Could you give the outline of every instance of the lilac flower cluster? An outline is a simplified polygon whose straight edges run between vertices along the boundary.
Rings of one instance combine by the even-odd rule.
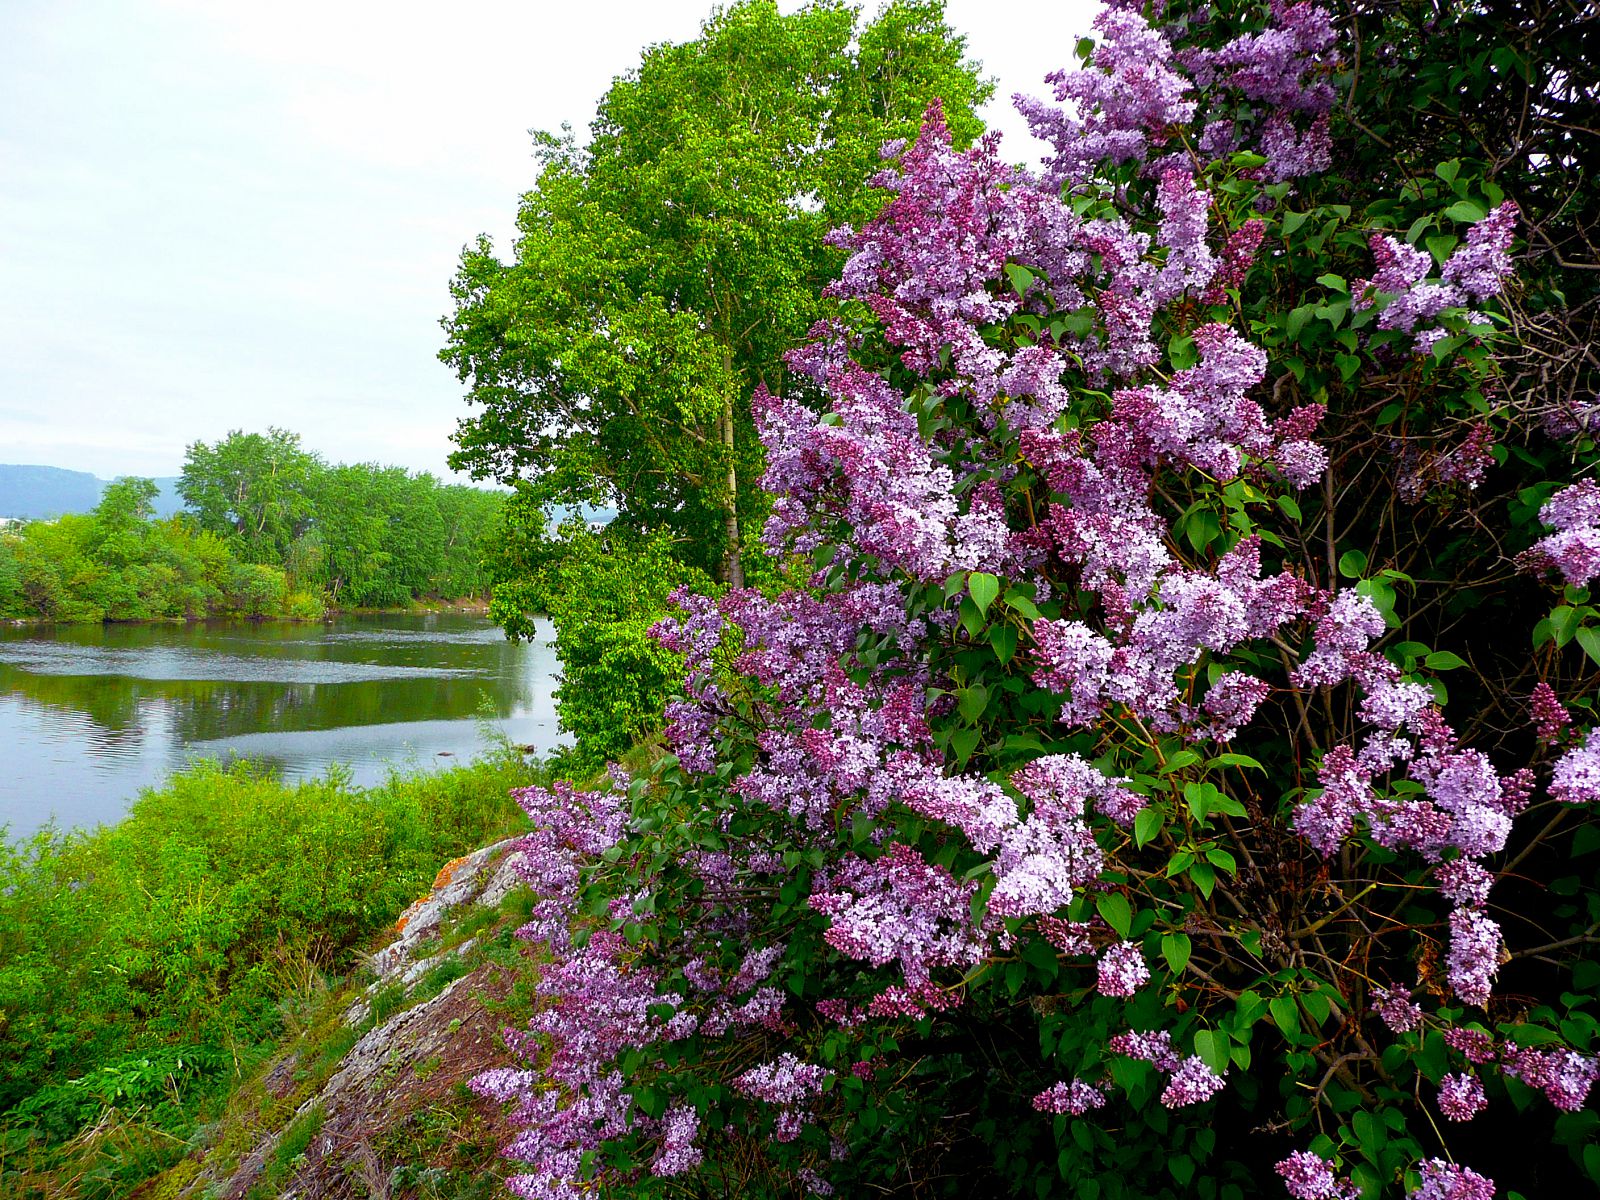
[[[1278,0],[1265,21],[1215,51],[1184,50],[1121,2],[1099,17],[1103,39],[1087,69],[1052,78],[1072,114],[1030,103],[1023,110],[1056,149],[1043,179],[1003,165],[996,138],[957,153],[938,109],[878,180],[891,194],[879,217],[834,239],[850,256],[833,294],[870,308],[899,361],[893,373],[861,366],[847,325],[827,322],[790,360],[800,386],[754,399],[774,508],[764,536],[773,551],[837,554],[806,590],[675,596],[678,611],[652,633],[685,660],[685,696],[668,707],[666,735],[688,798],[709,800],[704,840],[664,867],[636,855],[622,896],[576,937],[584,872],[601,879],[631,832],[626,778],[597,793],[533,789],[518,796],[536,823],[524,871],[537,896],[528,934],[550,945],[536,1018],[510,1041],[539,1071],[488,1072],[473,1086],[516,1107],[517,1194],[546,1198],[620,1183],[596,1149],[631,1136],[640,1173],[676,1177],[699,1167],[702,1112],[669,1085],[666,1108],[634,1103],[620,1064],[645,1058],[666,1079],[667,1043],[730,1039],[722,1079],[775,1142],[817,1145],[849,1120],[829,1108],[833,1072],[792,1052],[803,1012],[827,1021],[829,1042],[848,1042],[870,1023],[928,1019],[964,1003],[986,964],[1031,937],[1070,957],[1103,997],[1135,997],[1152,977],[1141,946],[1092,918],[1085,897],[1140,885],[1106,873],[1147,841],[1148,779],[1120,778],[1078,753],[1043,753],[1029,762],[952,754],[931,728],[966,682],[943,652],[983,645],[958,616],[983,571],[1002,580],[1015,660],[1059,709],[1063,735],[1094,755],[1137,728],[1142,753],[1164,736],[1225,743],[1245,732],[1274,692],[1264,675],[1282,650],[1291,692],[1353,684],[1363,736],[1326,749],[1292,826],[1324,858],[1362,829],[1384,849],[1418,855],[1452,908],[1445,973],[1461,1002],[1484,1005],[1505,948],[1487,907],[1496,855],[1529,797],[1531,775],[1502,776],[1445,723],[1426,684],[1405,677],[1374,648],[1388,624],[1369,596],[1263,568],[1261,539],[1230,535],[1215,551],[1182,549],[1164,488],[1174,480],[1284,494],[1317,483],[1327,468],[1316,403],[1268,414],[1266,353],[1203,309],[1245,282],[1265,225],[1246,221],[1211,248],[1218,173],[1180,147],[1218,158],[1255,148],[1268,158],[1254,178],[1285,181],[1326,165],[1334,30],[1321,6]],[[1514,208],[1505,205],[1472,229],[1434,282],[1428,256],[1390,238],[1374,242],[1377,269],[1357,300],[1390,297],[1377,323],[1428,340],[1443,309],[1494,295],[1508,271]],[[1568,1110],[1585,1102],[1597,1063],[1571,1051],[1495,1046],[1450,1029],[1472,1069],[1495,1064]],[[830,998],[790,1008],[782,942],[747,898],[781,887],[801,890],[788,911],[825,941]],[[1529,554],[1573,579],[1600,576],[1600,487],[1560,492],[1545,509],[1555,533]],[[1211,1100],[1227,1080],[1159,1029],[1111,1037],[1105,1051],[1148,1062],[1165,1078],[1158,1102],[1172,1110]],[[1276,1167],[1296,1200],[1352,1200],[1356,1189],[1315,1153],[1299,1151]],[[1600,757],[1576,744],[1557,765],[1552,795],[1574,802],[1600,797]],[[1109,1085],[1073,1078],[1032,1097],[1036,1112],[1082,1116],[1107,1104]],[[1492,1184],[1437,1161],[1422,1166],[1423,1200],[1486,1200]],[[1438,1107],[1450,1120],[1470,1120],[1486,1103],[1478,1070],[1443,1079]],[[1375,989],[1373,1010],[1395,1033],[1414,1033],[1428,1019],[1405,988]],[[692,879],[682,913],[640,938],[643,911],[672,871]],[[1488,449],[1472,437],[1434,477],[1472,487]],[[1138,164],[1139,177],[1104,204],[1106,163]],[[1181,370],[1156,371],[1174,329],[1193,346]],[[792,1175],[818,1194],[829,1190],[815,1161]],[[1534,701],[1543,728],[1558,729],[1551,695]],[[1027,620],[1021,595],[1061,606]],[[1012,321],[1039,334],[1010,341],[994,331]],[[867,1084],[884,1075],[871,1060],[852,1069]]]
[[[1543,1092],[1551,1104],[1564,1112],[1575,1112],[1582,1108],[1590,1091],[1600,1076],[1600,1058],[1582,1055],[1568,1049],[1545,1047],[1523,1047],[1508,1045],[1501,1053],[1502,1069],[1505,1074]]]
[[[1109,4],[1094,24],[1102,36],[1086,69],[1047,76],[1063,109],[1020,95],[1014,101],[1035,134],[1055,147],[1044,182],[1053,189],[1084,187],[1105,164],[1183,162],[1177,133],[1185,128],[1200,127],[1199,149],[1217,158],[1242,149],[1256,149],[1268,159],[1262,176],[1279,181],[1324,170],[1329,163],[1331,147],[1327,118],[1335,94],[1328,76],[1337,63],[1330,53],[1336,36],[1328,10],[1312,3],[1273,4],[1267,28],[1237,37],[1219,49],[1175,48],[1164,32],[1149,26],[1133,5]]]
[[[778,1106],[780,1110],[775,1123],[774,1140],[781,1142],[795,1141],[811,1118],[808,1103],[820,1094],[834,1073],[816,1065],[803,1062],[786,1051],[778,1059],[748,1070],[734,1079],[733,1086],[741,1094]]]
[[[1437,322],[1445,310],[1462,309],[1471,301],[1484,301],[1499,293],[1512,268],[1509,252],[1519,210],[1508,200],[1472,226],[1464,243],[1454,251],[1441,269],[1439,280],[1428,279],[1433,263],[1431,254],[1387,235],[1373,235],[1369,243],[1376,267],[1371,278],[1358,280],[1352,287],[1352,305],[1357,309],[1369,308],[1385,297],[1377,323],[1378,329],[1397,330],[1412,335],[1414,352],[1426,354],[1450,332]],[[1460,319],[1468,325],[1484,325],[1488,320],[1479,313],[1464,310]]]
[[[1540,521],[1558,531],[1538,541],[1518,558],[1519,563],[1524,569],[1536,571],[1554,570],[1571,586],[1585,587],[1600,574],[1600,486],[1591,480],[1584,479],[1557,492],[1540,509]]]
[[[1165,1031],[1146,1033],[1132,1031],[1112,1037],[1106,1045],[1110,1052],[1149,1062],[1170,1077],[1159,1099],[1162,1106],[1172,1109],[1184,1107],[1210,1099],[1225,1086],[1226,1076],[1215,1073],[1198,1055],[1180,1056],[1173,1046],[1170,1035]]]
[[[1492,1181],[1470,1169],[1437,1158],[1422,1161],[1418,1166],[1420,1185],[1409,1194],[1411,1200],[1493,1200],[1496,1189]]]
[[[1444,1039],[1447,1045],[1461,1054],[1472,1064],[1480,1065],[1494,1061],[1496,1056],[1494,1040],[1490,1035],[1480,1030],[1467,1029],[1457,1026],[1445,1030]]]
[[[1103,1107],[1105,1103],[1105,1094],[1100,1088],[1081,1079],[1075,1079],[1069,1082],[1060,1082],[1033,1097],[1031,1106],[1038,1111],[1059,1114],[1081,1115],[1091,1110]]]
[[[915,850],[898,842],[882,857],[872,860],[846,860],[830,877],[828,889],[812,893],[810,907],[833,918],[825,939],[838,951],[878,966],[897,960],[909,985],[927,984],[932,969],[942,966],[971,967],[983,958],[985,943],[971,927],[969,908],[976,884],[959,884],[945,868],[927,863]]]
[[[1420,1027],[1424,1015],[1421,1008],[1412,1000],[1410,990],[1399,987],[1391,988],[1377,987],[1373,991],[1374,1001],[1373,1010],[1390,1030],[1396,1033],[1405,1033],[1413,1031]]]
[[[1482,1082],[1476,1075],[1470,1072],[1447,1074],[1440,1080],[1438,1102],[1441,1113],[1448,1119],[1457,1122],[1471,1120],[1487,1107],[1487,1100]]]
[[[1311,1151],[1296,1151],[1276,1164],[1275,1170],[1283,1179],[1289,1195],[1297,1200],[1355,1200],[1361,1192],[1351,1182],[1338,1179],[1329,1163]]]
[[[519,870],[537,898],[529,923],[518,932],[525,939],[558,947],[568,945],[580,865],[588,858],[602,853],[621,840],[626,821],[621,796],[617,791],[578,793],[564,780],[548,790],[536,787],[513,792],[512,797],[532,821],[534,831],[520,843]]]
[[[1140,946],[1134,942],[1122,942],[1107,948],[1101,955],[1098,966],[1098,990],[1103,995],[1121,997],[1131,996],[1148,980],[1150,974]]]
[[[1571,725],[1572,717],[1549,684],[1541,680],[1535,686],[1530,698],[1530,709],[1539,742],[1546,745],[1553,744],[1566,728]]]
[[[1160,1103],[1171,1110],[1209,1100],[1225,1086],[1226,1074],[1218,1075],[1199,1056],[1188,1056],[1181,1061],[1171,1075],[1167,1085],[1160,1097]]]

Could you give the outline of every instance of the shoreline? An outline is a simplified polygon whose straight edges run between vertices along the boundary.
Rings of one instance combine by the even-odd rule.
[[[422,615],[444,613],[488,617],[489,600],[478,598],[457,598],[449,600],[421,599],[408,606],[371,608],[330,606],[314,617],[283,615],[266,616],[222,615],[195,617],[155,617],[130,620],[103,619],[97,620],[69,620],[45,617],[0,617],[0,627],[25,628],[48,626],[78,627],[100,625],[144,626],[148,625],[183,626],[222,621],[238,621],[259,624],[269,622],[304,624],[326,623],[342,616]]]

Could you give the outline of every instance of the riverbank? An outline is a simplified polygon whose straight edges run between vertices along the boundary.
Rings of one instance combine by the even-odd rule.
[[[541,780],[544,771],[508,748],[483,760],[449,769],[394,776],[380,787],[352,788],[338,776],[289,785],[251,770],[202,764],[143,794],[120,823],[86,832],[42,833],[24,845],[0,851],[0,1076],[0,1174],[30,1181],[31,1194],[63,1198],[122,1196],[187,1157],[198,1131],[221,1116],[231,1093],[273,1055],[324,1000],[333,980],[349,978],[414,897],[426,893],[443,863],[527,829],[508,791]]]
[[[344,608],[326,605],[316,613],[219,616],[215,615],[161,616],[126,619],[105,617],[77,619],[50,617],[0,617],[0,627],[29,628],[63,626],[122,625],[182,626],[229,620],[242,620],[254,622],[279,621],[306,624],[325,622],[348,616],[399,616],[443,613],[487,617],[489,613],[488,598],[467,597],[452,599],[421,598],[404,607],[356,607]]]

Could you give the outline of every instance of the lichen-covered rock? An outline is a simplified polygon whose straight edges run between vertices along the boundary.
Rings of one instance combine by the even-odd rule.
[[[254,1130],[235,1130],[229,1153],[206,1153],[175,1194],[190,1200],[242,1200],[251,1193],[307,1198],[386,1194],[389,1175],[405,1166],[385,1151],[385,1136],[412,1113],[460,1101],[456,1085],[507,1061],[498,1019],[484,1005],[504,1000],[513,987],[514,971],[486,955],[495,934],[502,938],[518,919],[508,912],[473,935],[452,944],[454,926],[468,913],[500,906],[518,881],[513,864],[521,839],[508,839],[445,865],[427,896],[415,902],[397,924],[395,939],[367,959],[376,977],[341,1016],[344,1029],[364,1030],[332,1068],[315,1073],[316,1052],[297,1045],[269,1068],[260,1081],[268,1105]],[[501,1116],[485,1108],[478,1116],[497,1140],[511,1131],[494,1129]],[[441,985],[437,969],[455,962],[460,976]],[[336,1043],[340,1022],[334,1021],[326,1038]]]

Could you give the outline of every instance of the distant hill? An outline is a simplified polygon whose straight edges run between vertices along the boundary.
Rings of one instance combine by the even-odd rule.
[[[88,473],[45,466],[0,464],[0,517],[38,519],[91,511],[98,503],[101,493],[107,482]],[[182,508],[183,502],[176,492],[177,477],[164,477],[153,480],[162,489],[156,500],[157,515],[168,516]]]

